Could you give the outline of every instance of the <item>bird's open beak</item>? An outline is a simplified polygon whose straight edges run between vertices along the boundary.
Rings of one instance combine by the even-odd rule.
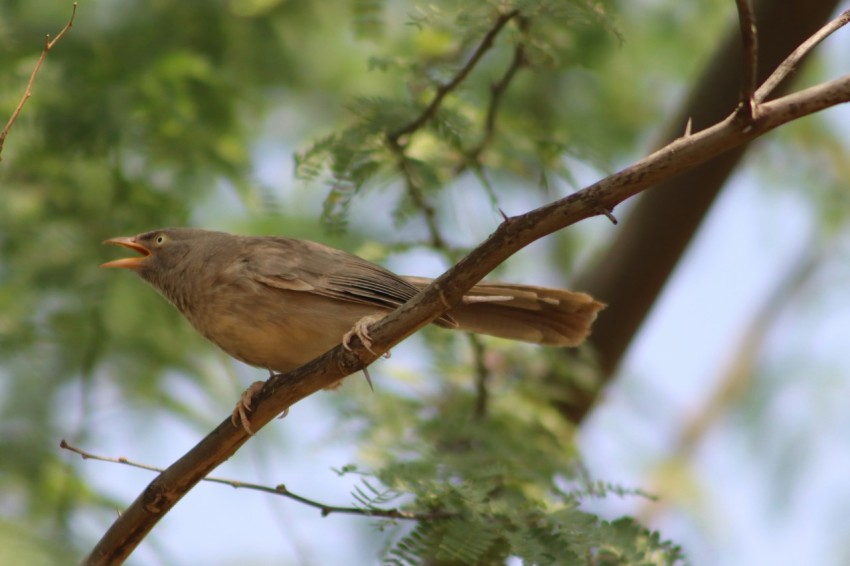
[[[106,240],[102,243],[106,244],[122,246],[133,250],[142,255],[139,257],[134,257],[118,259],[101,264],[101,268],[118,268],[137,269],[143,266],[145,259],[151,255],[151,251],[147,248],[136,241],[135,237],[119,237]]]

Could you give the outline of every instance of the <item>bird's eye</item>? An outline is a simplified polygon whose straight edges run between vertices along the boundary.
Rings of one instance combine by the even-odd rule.
[[[165,234],[159,234],[155,237],[154,241],[155,245],[160,246],[162,246],[167,240],[167,238]]]

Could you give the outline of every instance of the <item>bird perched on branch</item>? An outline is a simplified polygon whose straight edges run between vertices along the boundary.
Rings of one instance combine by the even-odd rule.
[[[159,229],[130,237],[113,238],[103,242],[128,248],[140,255],[103,263],[102,267],[132,269],[178,308],[200,333],[231,356],[250,365],[276,372],[289,372],[356,335],[367,348],[371,347],[367,325],[409,300],[432,280],[419,277],[402,277],[357,256],[315,242],[279,237],[253,237],[189,228]],[[598,311],[605,306],[586,294],[532,286],[482,282],[471,289],[461,303],[434,322],[438,326],[551,346],[570,347],[579,345],[587,336]],[[250,433],[246,411],[250,411],[251,399],[264,382],[257,382],[244,393],[233,414]]]

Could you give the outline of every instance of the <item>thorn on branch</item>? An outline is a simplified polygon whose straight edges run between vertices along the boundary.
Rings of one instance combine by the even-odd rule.
[[[372,393],[374,393],[374,389],[372,380],[367,367],[362,368],[362,372],[369,386]],[[389,351],[386,353],[389,354]]]
[[[608,208],[600,206],[598,210],[600,215],[603,215],[610,220],[613,225],[617,225],[619,220],[615,217],[613,213],[613,209]]]

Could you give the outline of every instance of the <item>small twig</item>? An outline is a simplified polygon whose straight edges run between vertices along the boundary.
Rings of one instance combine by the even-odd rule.
[[[430,244],[434,247],[443,250],[448,251],[448,247],[441,235],[437,222],[435,209],[426,199],[420,186],[410,169],[407,157],[402,146],[395,139],[389,139],[388,143],[391,150],[396,155],[397,161],[397,165],[401,173],[405,183],[406,190],[413,204],[421,211],[429,233],[430,239]]]
[[[447,244],[441,236],[437,224],[435,210],[425,197],[421,187],[410,170],[404,144],[400,141],[402,136],[415,132],[431,119],[436,113],[444,98],[451,92],[467,77],[483,56],[492,46],[496,36],[510,20],[519,15],[519,10],[513,10],[499,16],[493,26],[487,33],[464,66],[460,69],[450,81],[438,87],[433,99],[418,117],[395,131],[387,134],[387,144],[397,158],[397,165],[404,179],[408,195],[416,206],[421,210],[429,232],[431,246],[439,249],[448,250]],[[494,116],[490,117],[488,111],[489,128],[493,128]],[[499,88],[501,92],[507,85],[506,81],[504,87]],[[510,72],[511,77],[516,69]],[[495,115],[495,107],[491,111]],[[522,52],[514,58],[520,57]]]
[[[524,44],[520,43],[515,47],[513,59],[503,75],[498,81],[491,85],[491,94],[485,119],[484,126],[484,131],[481,139],[477,145],[468,152],[468,160],[477,161],[480,155],[490,142],[495,131],[495,123],[499,108],[504,94],[510,84],[518,71],[526,64],[525,49]]]
[[[436,511],[424,513],[403,511],[396,508],[388,509],[345,507],[324,504],[291,492],[285,485],[281,484],[274,487],[224,478],[206,477],[202,481],[230,486],[234,488],[248,489],[285,497],[303,504],[320,510],[323,517],[337,512],[338,513],[350,514],[381,518],[413,520],[431,520],[450,518],[452,513]],[[64,438],[60,442],[60,448],[68,450],[79,455],[84,459],[89,459],[104,462],[124,465],[153,472],[161,473],[164,469],[133,461],[123,457],[116,458],[97,455],[86,451],[70,444]]]
[[[2,154],[3,147],[7,136],[13,124],[14,124],[26,103],[31,96],[32,88],[35,79],[48,53],[72,26],[74,21],[78,2],[72,3],[72,13],[69,20],[59,33],[51,41],[49,33],[46,35],[44,47],[38,60],[29,78],[24,94],[18,104],[4,128],[0,133],[0,154]]]
[[[476,401],[473,415],[475,419],[479,421],[484,419],[487,415],[489,402],[489,397],[488,382],[490,377],[490,373],[484,361],[485,348],[478,336],[469,333],[470,343],[474,354],[475,370]]]
[[[388,135],[388,139],[392,142],[398,143],[400,138],[417,130],[433,117],[445,97],[451,92],[466,78],[482,57],[492,46],[495,38],[502,29],[510,20],[519,15],[520,11],[515,9],[500,16],[478,46],[471,57],[467,62],[448,83],[439,86],[432,101],[417,118]]]
[[[804,57],[816,46],[830,35],[845,25],[850,22],[850,9],[843,12],[837,17],[819,30],[791,53],[756,91],[754,95],[754,100],[756,104],[763,102],[784,79],[794,71]]]
[[[744,117],[748,122],[752,120],[754,113],[754,94],[756,87],[757,76],[758,54],[757,28],[750,0],[736,0],[742,41],[743,55],[741,94],[740,107]]]
[[[514,50],[514,55],[510,64],[502,78],[491,86],[491,97],[488,108],[485,124],[485,140],[491,137],[495,127],[496,116],[504,94],[510,84],[518,71],[527,64],[524,43],[519,43]]]
[[[474,162],[471,167],[473,173],[481,185],[489,199],[492,206],[497,206],[499,201],[493,186],[480,162]],[[467,160],[465,163],[469,163]]]

